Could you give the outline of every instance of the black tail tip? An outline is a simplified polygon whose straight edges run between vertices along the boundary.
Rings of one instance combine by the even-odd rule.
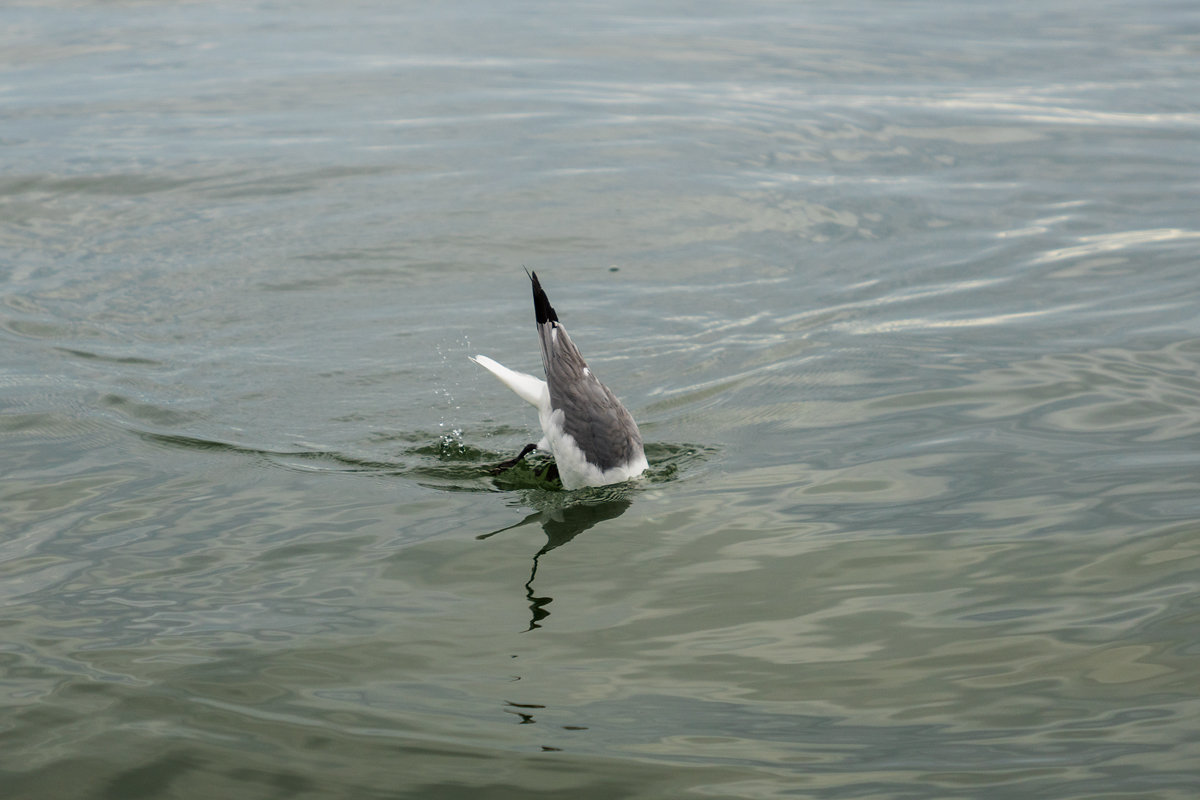
[[[557,323],[558,319],[556,312],[550,304],[547,296],[543,289],[535,272],[526,271],[531,279],[536,321],[539,325],[552,321]]]

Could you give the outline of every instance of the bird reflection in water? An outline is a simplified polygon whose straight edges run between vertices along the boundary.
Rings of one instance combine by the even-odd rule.
[[[533,557],[530,575],[524,586],[531,613],[531,620],[526,632],[539,628],[550,612],[546,608],[554,598],[535,595],[534,585],[540,557],[569,542],[581,533],[604,521],[618,517],[628,509],[632,501],[618,489],[607,489],[600,497],[573,504],[544,509],[531,514],[516,524],[475,537],[481,540],[534,523],[540,523],[548,539]]]

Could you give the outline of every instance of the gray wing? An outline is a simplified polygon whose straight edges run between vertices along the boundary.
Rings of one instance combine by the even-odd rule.
[[[612,392],[591,373],[579,351],[558,321],[549,320],[537,324],[552,409],[563,411],[565,430],[575,441],[591,462],[603,470],[629,463],[644,452],[639,429],[629,413]]]

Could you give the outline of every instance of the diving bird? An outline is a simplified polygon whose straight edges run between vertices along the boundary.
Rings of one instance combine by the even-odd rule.
[[[504,469],[513,466],[534,449],[551,452],[564,488],[570,489],[619,483],[639,476],[648,468],[640,432],[631,415],[609,388],[594,375],[558,318],[535,273],[530,273],[536,322],[546,380],[511,370],[481,354],[470,359],[488,370],[520,397],[536,407],[544,436],[537,444],[528,444],[517,457],[501,465]]]

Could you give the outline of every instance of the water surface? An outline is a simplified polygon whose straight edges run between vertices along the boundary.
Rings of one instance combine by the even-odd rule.
[[[814,4],[451,3],[422,8],[364,1],[333,9],[317,4],[24,3],[0,10],[0,686],[0,770],[7,798],[450,797],[1193,798],[1200,773],[1200,660],[1197,597],[1200,563],[1200,286],[1196,280],[1200,14],[1182,3]],[[634,485],[564,494],[525,470],[497,481],[485,469],[538,437],[534,412],[466,358],[481,351],[518,370],[540,370],[524,266],[537,270],[572,336],[641,422],[652,470]]]

